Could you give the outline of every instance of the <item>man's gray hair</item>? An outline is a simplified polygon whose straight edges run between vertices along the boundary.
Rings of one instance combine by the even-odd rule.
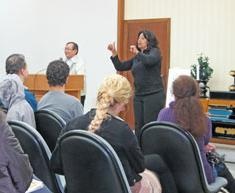
[[[9,56],[6,60],[6,64],[5,69],[6,67],[6,73],[9,74],[19,74],[21,69],[25,69],[26,67],[26,63],[24,55],[20,54],[13,54]]]

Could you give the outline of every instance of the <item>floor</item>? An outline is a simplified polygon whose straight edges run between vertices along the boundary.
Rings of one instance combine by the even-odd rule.
[[[235,145],[229,145],[219,144],[215,144],[217,148],[217,152],[221,154],[225,154],[225,161],[227,166],[235,178]]]

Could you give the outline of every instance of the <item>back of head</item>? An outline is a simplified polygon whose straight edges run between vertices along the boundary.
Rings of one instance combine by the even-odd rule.
[[[173,83],[173,93],[176,99],[180,99],[188,97],[198,97],[198,86],[194,79],[192,77],[185,75],[180,75]]]
[[[203,135],[205,133],[206,127],[205,121],[205,117],[199,98],[199,91],[197,82],[191,77],[186,75],[180,75],[173,83],[173,93],[175,97],[175,99],[174,112],[177,123],[183,128],[187,130],[192,133],[195,137],[199,137]]]
[[[9,56],[6,60],[6,64],[5,69],[6,67],[6,73],[9,74],[19,74],[21,69],[25,69],[26,67],[26,63],[24,55],[20,54],[13,54]]]
[[[69,67],[64,61],[60,60],[55,60],[51,62],[50,62],[47,68],[46,74],[49,86],[61,86],[65,85],[66,82],[69,74]]]
[[[0,99],[2,104],[4,108],[8,109],[14,104],[18,102],[18,101],[25,100],[24,87],[22,82],[19,77],[15,74],[9,74],[5,76],[4,76],[1,81],[0,84]]]
[[[131,96],[131,86],[129,82],[124,76],[117,74],[113,74],[106,77],[105,77],[98,90],[97,101],[97,106],[98,106],[104,102],[104,101],[109,103],[109,105],[110,105],[116,102],[121,103],[128,103],[129,99]]]
[[[107,113],[110,107],[114,106],[117,103],[123,103],[127,104],[131,96],[132,92],[131,86],[128,80],[124,77],[118,74],[112,74],[114,75],[107,76],[103,81],[99,88],[97,98],[96,110],[96,114],[94,118],[89,127],[89,130],[94,131],[98,129],[105,118],[107,118]]]

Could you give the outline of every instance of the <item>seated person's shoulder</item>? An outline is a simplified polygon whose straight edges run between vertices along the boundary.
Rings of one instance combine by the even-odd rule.
[[[71,105],[74,105],[79,107],[79,109],[83,111],[83,106],[80,100],[74,96],[67,94],[66,93],[67,97],[67,100],[69,100]]]
[[[30,105],[35,112],[37,109],[37,101],[33,93],[28,90],[29,89],[24,89],[25,97],[26,100]]]
[[[80,102],[80,100],[74,96],[69,94],[66,94],[66,95],[70,100],[74,100],[75,101]]]
[[[6,114],[8,110],[8,109],[5,108],[0,99],[0,110],[1,112]]]
[[[90,123],[91,119],[91,112],[89,112],[85,114],[77,117],[69,121],[66,125],[66,130],[88,130],[88,127]]]
[[[128,132],[131,131],[131,130],[128,124],[127,125],[127,121],[126,123],[122,118],[118,117],[112,117],[114,122],[115,122],[116,125],[120,127],[120,129],[124,131],[128,130]]]

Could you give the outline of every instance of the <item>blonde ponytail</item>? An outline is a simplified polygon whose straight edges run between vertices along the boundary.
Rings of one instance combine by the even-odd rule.
[[[105,119],[107,119],[108,115],[107,113],[110,107],[116,103],[128,103],[129,99],[131,96],[131,87],[129,81],[124,77],[118,74],[114,74],[105,78],[98,91],[97,101],[96,108],[96,113],[88,128],[89,131],[94,132],[98,129],[100,128],[100,126]]]
[[[88,128],[89,131],[94,132],[99,128],[103,121],[103,120],[107,118],[107,113],[111,103],[111,99],[110,98],[107,94],[108,93],[99,93],[98,95],[98,99],[96,107],[96,113],[94,118],[91,122]]]

